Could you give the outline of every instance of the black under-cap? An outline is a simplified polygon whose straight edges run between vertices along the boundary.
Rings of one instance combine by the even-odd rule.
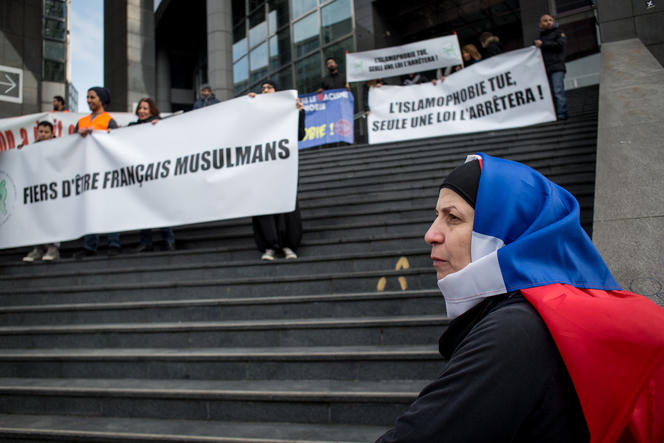
[[[481,172],[480,162],[477,160],[472,160],[454,169],[446,178],[439,189],[448,188],[460,195],[474,210]]]
[[[90,88],[89,87],[88,91],[92,90],[95,91],[95,92],[103,106],[107,106],[111,101],[111,94],[109,90],[107,88],[99,86],[95,86]]]

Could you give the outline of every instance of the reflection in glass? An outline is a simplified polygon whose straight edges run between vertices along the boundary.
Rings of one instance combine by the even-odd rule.
[[[66,18],[66,4],[61,0],[44,0],[44,16],[62,18]]]
[[[265,0],[249,0],[249,10],[251,11],[255,9],[257,7],[264,3]]]
[[[300,94],[305,93],[312,92],[318,89],[321,83],[321,61],[319,53],[316,53],[311,56],[299,61],[295,64],[296,74],[296,85],[297,89]]]
[[[323,42],[328,43],[352,31],[351,7],[350,0],[337,0],[321,9]]]
[[[246,21],[244,20],[240,20],[242,21],[237,22],[233,29],[233,41],[234,43],[245,38],[246,36]]]
[[[44,58],[52,60],[55,60],[64,62],[66,53],[65,44],[61,42],[56,42],[52,41],[44,40]]]
[[[271,76],[271,79],[277,83],[279,90],[293,89],[292,75],[292,71],[290,68],[286,68]]]
[[[65,74],[64,76],[65,67],[64,63],[50,60],[44,60],[44,81],[50,81],[61,82],[65,81]]]
[[[249,15],[249,47],[252,48],[257,45],[261,43],[266,39],[267,35],[267,24],[265,20],[265,8],[261,7]]]
[[[245,0],[232,0],[232,19],[234,24],[238,23],[243,20],[246,15]]]
[[[270,69],[275,70],[291,61],[290,52],[290,31],[288,27],[282,30],[275,36],[270,39]]]
[[[297,18],[304,14],[304,13],[308,12],[317,6],[317,0],[290,0],[290,4],[292,12],[292,17]]]
[[[319,47],[318,17],[318,13],[316,12],[295,23],[293,26],[293,35],[295,54],[296,57],[301,56]]]
[[[288,0],[268,0],[269,20],[269,33],[273,34],[280,28],[285,25],[289,23],[289,15]]]
[[[64,21],[57,20],[45,18],[44,21],[44,35],[45,37],[59,40],[64,41],[66,37],[66,25]]]
[[[339,72],[346,72],[345,60],[345,56],[346,52],[354,52],[353,43],[353,38],[352,36],[335,44],[329,46],[323,50],[324,56],[327,60],[328,57],[333,57],[337,63]]]
[[[248,79],[248,57],[244,57],[239,60],[233,65],[233,81],[235,85],[237,85],[247,81]]]
[[[267,73],[268,60],[267,47],[267,42],[264,42],[250,52],[250,82],[252,83],[264,77]]]
[[[245,38],[233,44],[232,49],[232,57],[234,62],[241,57],[247,54],[247,39]]]

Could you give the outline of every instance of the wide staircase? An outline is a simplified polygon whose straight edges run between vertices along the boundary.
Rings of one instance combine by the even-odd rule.
[[[571,105],[573,115],[569,121],[513,130],[487,132],[373,146],[363,145],[301,151],[299,201],[303,216],[304,234],[299,260],[260,261],[248,218],[176,228],[179,251],[136,254],[126,252],[137,245],[137,233],[123,235],[124,254],[109,259],[104,255],[79,261],[68,258],[81,242],[63,244],[64,258],[54,263],[21,264],[26,248],[0,251],[0,441],[38,441],[371,442],[386,430],[441,368],[436,342],[448,323],[423,235],[432,220],[440,181],[470,153],[479,151],[527,163],[572,192],[580,202],[582,225],[591,231],[597,124],[596,88],[586,88]]]

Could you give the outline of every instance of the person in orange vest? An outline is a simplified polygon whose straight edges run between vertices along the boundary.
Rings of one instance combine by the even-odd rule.
[[[96,130],[106,130],[119,128],[117,124],[110,114],[105,111],[105,106],[109,105],[111,101],[111,93],[107,88],[95,86],[87,90],[87,102],[92,114],[80,118],[76,125],[75,131],[84,137]],[[84,247],[75,253],[73,257],[78,259],[87,256],[92,256],[97,254],[97,248],[99,241],[99,234],[92,234],[84,236]],[[108,255],[113,256],[118,255],[121,249],[119,233],[107,233],[108,249]]]

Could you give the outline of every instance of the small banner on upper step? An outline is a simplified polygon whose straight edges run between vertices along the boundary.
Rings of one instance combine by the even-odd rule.
[[[241,97],[163,120],[154,125],[144,124],[108,131],[97,131],[85,137],[75,134],[31,144],[22,149],[0,152],[0,248],[40,244],[76,239],[85,234],[115,232],[293,211],[295,207],[298,176],[298,112],[295,105],[296,91],[291,90],[254,97]]]
[[[473,132],[504,129],[530,125],[557,120],[540,49],[532,47],[506,53],[478,62],[447,77],[443,82],[404,86],[386,86],[370,88],[369,95],[370,114],[368,120],[369,140],[371,144]]]

